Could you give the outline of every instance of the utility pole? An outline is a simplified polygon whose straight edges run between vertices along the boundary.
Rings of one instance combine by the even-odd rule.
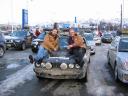
[[[121,5],[121,12],[120,16],[121,14],[120,25],[120,29],[122,32],[122,3]]]

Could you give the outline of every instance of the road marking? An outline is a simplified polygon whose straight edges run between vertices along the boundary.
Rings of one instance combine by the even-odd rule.
[[[9,94],[14,93],[13,87],[14,88],[20,84],[24,84],[26,80],[32,80],[34,76],[33,67],[33,65],[27,65],[27,66],[13,74],[7,77],[7,79],[0,82],[0,96],[7,96]]]

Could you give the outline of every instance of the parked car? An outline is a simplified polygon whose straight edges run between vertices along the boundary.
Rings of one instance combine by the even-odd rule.
[[[60,40],[59,41],[60,47],[58,51],[57,51],[53,54],[49,56],[49,58],[43,60],[41,64],[35,63],[34,71],[36,74],[37,78],[44,78],[61,79],[81,79],[82,81],[86,81],[87,72],[88,64],[90,60],[90,51],[88,48],[85,54],[82,59],[81,64],[83,66],[80,66],[80,64],[77,64],[73,56],[74,55],[69,55],[68,48],[67,50],[68,40],[67,41],[68,37],[69,36],[60,36]]]
[[[117,36],[117,32],[115,31],[111,31],[112,36],[115,37]]]
[[[104,33],[101,37],[102,42],[105,43],[111,43],[113,39],[113,37],[111,33]]]
[[[94,37],[95,45],[101,45],[101,37],[95,35]]]
[[[107,59],[108,57],[108,62],[112,67],[114,71],[115,80],[118,81],[120,80],[125,83],[128,83],[128,36],[123,36],[121,37],[115,37],[115,38],[112,42],[108,50],[108,52]]]
[[[95,46],[96,48],[95,43],[93,33],[84,33],[84,36],[86,41],[86,45],[90,47],[90,50],[91,54],[95,54]]]
[[[32,37],[30,33],[26,31],[15,31],[11,33],[10,36],[5,36],[6,42],[6,47],[9,48],[13,47],[17,49],[25,50],[26,48],[27,47],[31,45]]]
[[[32,52],[37,53],[38,49],[38,47],[40,44],[41,43],[42,43],[46,34],[45,32],[43,33],[41,33],[37,38],[33,40],[31,44],[31,48]]]
[[[4,35],[0,32],[0,58],[3,57],[6,50],[6,47]]]

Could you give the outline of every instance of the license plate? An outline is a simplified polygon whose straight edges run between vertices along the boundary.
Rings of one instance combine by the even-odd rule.
[[[11,47],[11,44],[7,44],[8,47]]]

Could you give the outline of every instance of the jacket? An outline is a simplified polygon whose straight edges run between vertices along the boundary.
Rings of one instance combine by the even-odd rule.
[[[79,35],[77,34],[73,37],[70,36],[69,39],[69,43],[68,41],[69,45],[73,45],[73,47],[77,47],[86,48],[83,38]]]
[[[58,36],[56,36],[54,37],[51,32],[47,34],[44,38],[44,40],[42,44],[41,45],[46,49],[51,52],[52,51],[54,51],[54,49],[58,49],[59,44],[58,43]]]

